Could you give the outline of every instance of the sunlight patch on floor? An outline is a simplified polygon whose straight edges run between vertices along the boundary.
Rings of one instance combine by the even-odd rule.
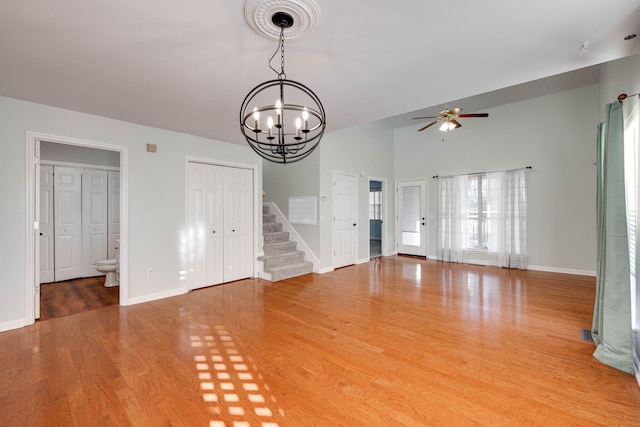
[[[198,372],[199,386],[204,401],[209,407],[209,411],[216,419],[210,421],[209,427],[279,427],[274,416],[284,417],[284,411],[276,405],[276,398],[269,391],[269,386],[265,383],[262,375],[251,358],[241,354],[233,338],[223,326],[216,326],[212,328],[207,325],[190,325],[192,332],[189,336],[191,347],[197,352],[194,356],[195,367]],[[249,421],[259,419],[257,424]]]

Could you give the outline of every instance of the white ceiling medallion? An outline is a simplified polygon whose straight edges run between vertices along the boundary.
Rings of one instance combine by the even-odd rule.
[[[293,40],[307,37],[317,27],[320,15],[318,6],[314,0],[247,0],[245,4],[245,17],[248,23],[257,33],[272,39],[279,39],[281,28],[272,22],[272,16],[277,12],[285,12],[293,17],[293,25],[285,29],[284,34],[286,40]]]

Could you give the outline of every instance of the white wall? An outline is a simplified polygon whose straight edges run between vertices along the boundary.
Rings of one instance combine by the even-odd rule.
[[[0,258],[2,262],[2,281],[0,285],[0,330],[19,326],[26,318],[26,240],[26,181],[26,131],[129,147],[129,300],[143,300],[179,292],[182,284],[182,263],[181,240],[185,231],[185,155],[258,166],[258,192],[261,187],[262,166],[259,157],[247,147],[133,124],[41,105],[0,97],[0,157],[3,161],[0,170],[0,195],[3,201],[3,221],[0,227],[3,243],[0,247]],[[146,143],[158,144],[158,153],[146,153]],[[146,277],[146,268],[153,268],[153,278]]]
[[[319,190],[319,150],[323,144],[324,138],[318,147],[306,158],[295,163],[279,164],[263,160],[263,188],[266,194],[263,201],[274,202],[285,216],[288,216],[289,204],[289,197],[300,196],[316,196],[320,205]],[[317,257],[319,252],[319,225],[291,224]]]
[[[435,257],[436,249],[437,188],[432,176],[500,170],[532,166],[529,176],[529,262],[531,268],[541,268],[547,270],[594,274],[596,255],[595,226],[595,193],[596,169],[594,165],[596,128],[598,120],[598,86],[593,85],[485,110],[491,115],[487,118],[473,118],[461,119],[462,127],[452,132],[444,133],[434,127],[417,133],[418,125],[395,130],[394,158],[397,179],[428,178],[428,256]]]
[[[632,57],[626,58],[603,65],[601,69],[600,83],[600,104],[601,118],[604,119],[605,113],[605,105],[609,103],[614,102],[619,94],[624,93],[628,95],[636,94],[640,92],[640,55],[636,55]],[[635,362],[636,376],[640,383],[640,332],[637,331],[640,324],[640,287],[636,282],[635,291],[635,306],[633,312],[635,315],[633,322],[634,331],[633,338],[633,345]],[[636,269],[639,267],[638,259],[636,259]],[[636,258],[638,253],[636,249]]]
[[[369,189],[369,177],[387,180],[387,191],[383,201],[387,214],[387,219],[383,224],[387,238],[383,253],[395,253],[395,222],[392,216],[394,212],[393,201],[394,168],[393,157],[393,130],[382,121],[378,121],[329,133],[322,140],[320,150],[320,194],[326,196],[326,201],[320,202],[320,254],[321,268],[332,268],[332,210],[332,182],[334,172],[350,173],[357,175],[358,225],[357,247],[356,260],[361,261],[369,258],[369,221],[368,217]]]
[[[266,193],[265,201],[274,201],[283,212],[287,214],[289,196],[318,196],[319,226],[293,225],[320,261],[320,271],[332,270],[332,211],[332,186],[333,172],[342,172],[357,175],[358,195],[358,213],[357,260],[362,261],[369,258],[369,226],[368,213],[369,177],[387,179],[387,196],[384,201],[388,214],[385,223],[387,239],[387,253],[395,252],[395,243],[393,213],[393,130],[381,121],[327,133],[326,132],[315,152],[305,159],[296,163],[283,165],[264,162],[264,189]]]
[[[599,91],[600,98],[599,109],[599,116],[604,121],[605,111],[605,105],[615,101],[618,95],[622,93],[629,95],[635,94],[640,92],[640,55],[633,56],[604,64],[601,67]]]
[[[120,167],[119,153],[114,151],[109,151],[86,147],[46,142],[41,142],[40,147],[40,156],[41,160],[45,160],[75,163],[89,165],[96,165],[114,167]]]

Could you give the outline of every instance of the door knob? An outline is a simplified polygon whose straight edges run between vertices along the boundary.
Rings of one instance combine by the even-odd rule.
[[[212,233],[215,234],[215,230],[213,230]]]
[[[357,226],[357,224],[355,223],[353,223],[353,226]]]
[[[41,232],[38,234],[41,236],[43,236],[43,233]]]

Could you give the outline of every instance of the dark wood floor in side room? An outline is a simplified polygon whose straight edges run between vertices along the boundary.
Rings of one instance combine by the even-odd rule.
[[[98,276],[44,284],[41,284],[40,288],[41,300],[41,315],[40,320],[45,320],[77,313],[98,309],[119,303],[119,287],[104,287],[105,276]]]
[[[24,328],[0,333],[0,413],[3,425],[56,426],[114,425],[155,426],[346,426],[500,425],[577,426],[598,425],[637,426],[640,419],[640,388],[635,378],[599,363],[592,356],[594,344],[580,339],[581,328],[590,328],[595,282],[591,277],[443,263],[418,258],[393,256],[319,275],[313,274],[273,283],[257,279],[239,281],[160,300],[125,307],[117,306],[42,321]]]

